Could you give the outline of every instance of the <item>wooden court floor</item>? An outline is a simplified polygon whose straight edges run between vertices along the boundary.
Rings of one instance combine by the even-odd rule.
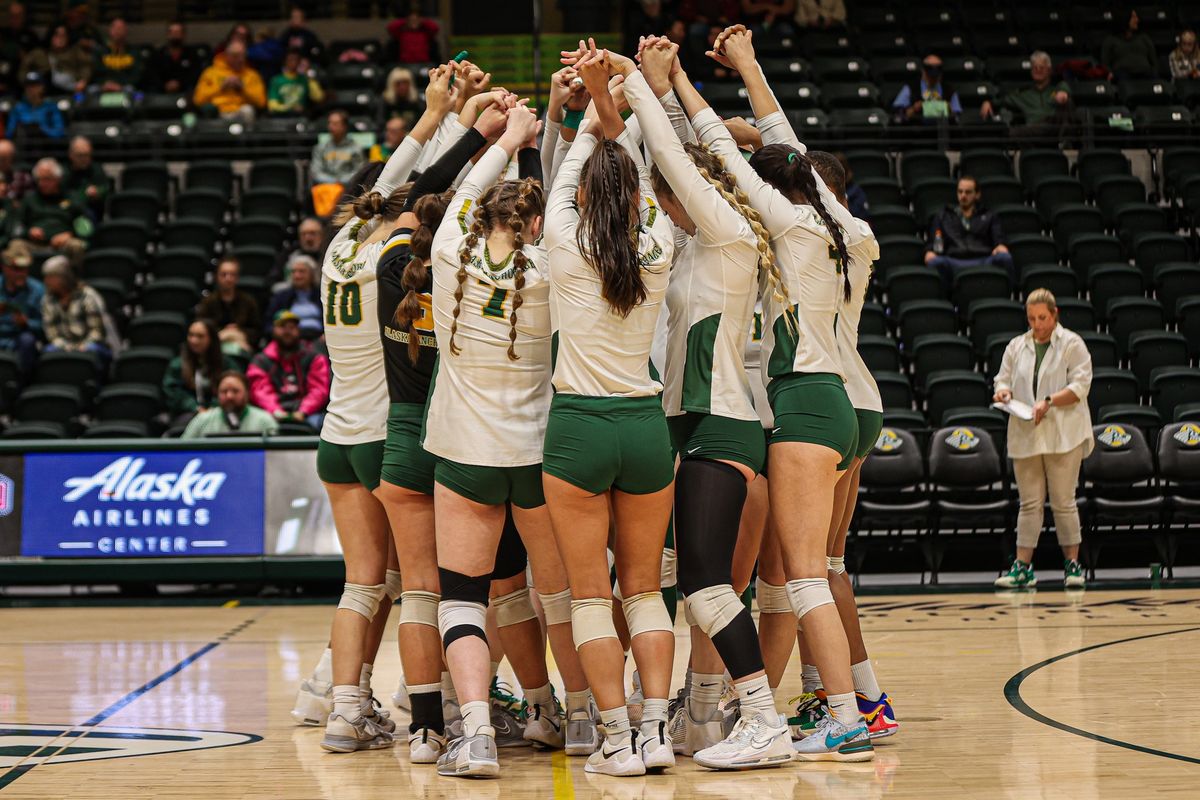
[[[256,800],[299,798],[374,799],[611,798],[615,800],[691,800],[695,798],[1017,798],[1027,800],[1102,798],[1197,798],[1200,794],[1200,731],[1189,704],[1200,687],[1200,590],[1065,593],[1043,590],[1027,594],[913,595],[863,599],[864,628],[882,686],[893,696],[902,732],[878,748],[875,762],[861,765],[791,765],[778,770],[724,774],[704,772],[685,759],[666,776],[631,779],[596,778],[583,772],[583,760],[525,750],[501,750],[502,774],[498,781],[441,779],[428,767],[410,768],[403,744],[393,750],[334,756],[318,749],[319,729],[294,727],[289,716],[294,689],[324,646],[331,609],[318,606],[276,606],[0,609],[0,798],[186,798]],[[393,633],[375,671],[376,694],[389,698],[398,673]],[[783,699],[799,689],[798,667],[783,686]],[[686,644],[680,637],[675,670],[681,675]]]

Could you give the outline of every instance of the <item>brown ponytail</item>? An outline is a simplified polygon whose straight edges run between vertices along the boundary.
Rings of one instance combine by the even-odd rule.
[[[419,296],[424,290],[429,280],[429,262],[431,255],[433,237],[437,227],[444,215],[449,201],[449,194],[429,194],[420,198],[413,207],[413,213],[418,217],[419,225],[412,233],[409,249],[412,257],[402,272],[401,283],[406,292],[396,309],[394,317],[398,329],[409,333],[408,355],[411,362],[416,365],[420,352],[420,335],[413,328],[413,324],[421,317],[422,311]]]
[[[355,218],[366,222],[379,217],[388,222],[397,219],[402,212],[409,192],[413,185],[410,181],[394,190],[386,198],[379,192],[372,189],[368,189],[336,209],[333,219],[335,225],[341,226]]]
[[[637,250],[639,215],[637,196],[639,179],[636,165],[620,144],[609,138],[600,142],[583,166],[580,181],[585,190],[586,201],[579,209],[580,219],[576,235],[577,244],[583,256],[600,278],[602,296],[613,311],[623,318],[646,299],[647,294]]]

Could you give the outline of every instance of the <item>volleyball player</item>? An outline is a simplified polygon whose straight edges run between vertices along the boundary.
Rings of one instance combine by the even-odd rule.
[[[669,221],[660,210],[639,154],[616,140],[627,132],[608,89],[609,65],[626,76],[635,68],[630,60],[581,45],[580,51],[564,54],[564,63],[575,66],[591,96],[596,122],[577,134],[555,178],[546,215],[552,303],[558,337],[553,399],[545,438],[543,481],[558,544],[570,581],[573,636],[600,712],[603,741],[584,767],[587,772],[635,776],[674,765],[674,755],[666,735],[667,703],[674,645],[671,621],[660,592],[662,551],[671,508],[674,471],[668,430],[660,398],[661,384],[649,375],[649,359],[655,324],[665,295],[674,245]],[[624,611],[645,699],[638,736],[631,729],[623,687],[624,657],[615,627],[605,547],[609,537],[610,497],[615,525],[614,552]]]

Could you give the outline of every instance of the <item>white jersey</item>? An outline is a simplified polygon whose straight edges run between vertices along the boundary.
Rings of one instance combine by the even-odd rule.
[[[377,264],[386,242],[382,240],[363,244],[378,227],[378,221],[365,222],[356,219],[342,227],[334,237],[324,256],[321,279],[326,341],[332,374],[330,398],[320,437],[333,444],[351,445],[385,440],[389,401],[377,309],[378,297]],[[373,188],[386,196],[402,183],[420,156],[422,145],[409,137],[393,153]]]
[[[761,366],[761,360],[763,329],[763,315],[761,302],[756,304],[751,328],[744,348],[743,359],[744,370],[753,396],[755,410],[763,427],[768,429],[774,427],[774,417],[771,409]]]
[[[846,375],[846,391],[853,407],[860,410],[882,412],[882,401],[877,384],[857,349],[861,316],[869,285],[872,265],[879,257],[879,245],[868,224],[856,218],[856,223],[864,238],[849,249],[850,262],[849,273],[851,288],[851,300],[843,302],[837,318],[836,335],[840,358]]]
[[[553,382],[556,392],[588,396],[644,397],[660,394],[663,385],[650,375],[650,353],[656,324],[666,292],[674,246],[670,221],[657,205],[647,172],[637,151],[622,137],[641,174],[637,250],[647,297],[624,318],[612,311],[602,296],[599,276],[582,255],[575,239],[580,217],[574,203],[582,166],[597,144],[595,136],[580,132],[558,171],[546,212],[546,238],[551,277],[551,311],[558,340]]]
[[[551,398],[551,340],[548,279],[544,249],[527,243],[521,251],[528,260],[517,317],[516,360],[508,358],[516,270],[512,254],[497,265],[490,262],[482,236],[467,260],[465,281],[459,283],[460,255],[474,217],[477,200],[509,164],[504,148],[492,146],[474,167],[455,195],[434,237],[432,266],[434,323],[440,352],[428,409],[423,446],[429,453],[454,461],[477,466],[512,467],[540,464]],[[458,308],[456,335],[457,355],[449,348],[456,304]],[[454,296],[461,285],[461,304]]]
[[[668,347],[662,405],[669,416],[693,412],[746,420],[757,420],[751,389],[743,365],[743,352],[754,312],[759,259],[758,239],[748,221],[701,174],[685,151],[666,112],[639,71],[625,81],[625,94],[640,123],[647,147],[659,169],[696,226],[696,233],[677,242],[667,293],[668,319]]]

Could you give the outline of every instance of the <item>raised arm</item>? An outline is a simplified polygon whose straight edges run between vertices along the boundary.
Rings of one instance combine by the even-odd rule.
[[[547,244],[551,248],[560,243],[573,240],[579,217],[576,205],[576,195],[584,162],[589,158],[598,143],[589,126],[586,130],[580,130],[560,166],[547,202],[545,225]]]
[[[432,137],[453,106],[454,93],[449,85],[450,67],[440,67],[432,72],[429,86],[426,92],[426,109],[415,127],[388,159],[375,184],[375,190],[388,194],[407,180],[408,176],[418,164],[424,153],[426,144]]]

